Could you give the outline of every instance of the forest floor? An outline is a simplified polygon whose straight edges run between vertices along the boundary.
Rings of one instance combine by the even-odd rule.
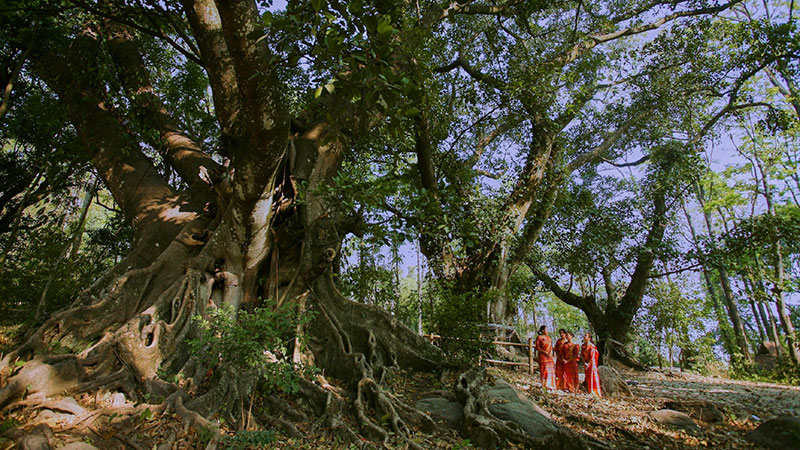
[[[745,436],[766,420],[787,415],[800,417],[800,387],[702,376],[684,372],[623,373],[623,377],[636,383],[631,388],[634,396],[614,399],[598,399],[583,393],[576,394],[564,393],[549,394],[542,391],[535,381],[531,389],[531,376],[517,372],[504,371],[504,376],[525,391],[558,422],[611,448],[626,449],[682,449],[699,448],[750,449],[761,448],[745,441]],[[648,419],[647,413],[665,408],[666,402],[672,400],[703,400],[713,403],[724,413],[724,423],[708,424],[696,420],[701,432],[693,434],[664,428]]]
[[[489,369],[492,375],[505,378],[550,413],[555,421],[580,433],[601,447],[621,449],[688,449],[692,448],[753,449],[758,448],[744,439],[747,434],[765,420],[784,415],[800,416],[800,387],[707,377],[686,373],[624,373],[622,377],[633,382],[633,396],[619,399],[598,399],[583,393],[546,393],[539,386],[537,378],[520,371]],[[2,429],[12,425],[29,430],[37,423],[62,418],[52,441],[56,448],[69,442],[80,441],[92,444],[101,449],[148,449],[169,439],[173,449],[204,449],[210,437],[182,425],[177,417],[170,415],[150,414],[141,404],[137,413],[126,418],[107,416],[90,423],[65,423],[69,415],[43,416],[41,411],[19,410],[15,412],[5,411],[2,418]],[[693,434],[663,428],[647,418],[647,413],[664,408],[665,401],[674,400],[698,400],[713,402],[725,415],[724,423],[708,424],[698,421],[701,430]],[[277,435],[265,440],[256,434],[249,435],[230,433],[220,448],[321,449],[357,448],[334,440],[313,422],[297,426],[305,437],[292,439]],[[392,383],[392,390],[412,404],[425,391],[446,388],[451,380],[444,380],[444,384],[430,374],[400,375]],[[413,439],[425,448],[454,449],[469,448],[469,443],[458,436],[454,430],[436,436],[420,435]],[[82,406],[97,411],[113,400],[84,395],[76,400]],[[0,450],[11,449],[12,442],[0,440]],[[264,443],[271,441],[268,445],[248,446],[247,441]],[[407,448],[404,444],[398,443],[390,448]]]
[[[559,423],[585,436],[600,447],[623,449],[689,449],[693,448],[750,449],[758,448],[744,439],[746,435],[766,420],[782,416],[800,417],[800,387],[759,382],[750,382],[678,372],[627,372],[622,374],[631,386],[633,397],[599,399],[582,393],[547,393],[540,388],[538,377],[523,371],[490,368],[490,373],[505,379],[527,394]],[[39,423],[47,423],[56,432],[51,441],[56,449],[69,442],[81,441],[102,449],[150,449],[169,440],[171,444],[166,447],[178,450],[205,448],[211,435],[199,433],[184,425],[177,416],[157,413],[158,405],[132,404],[120,395],[86,395],[75,397],[77,404],[86,411],[83,416],[37,408],[16,408],[0,412],[0,436],[13,427],[27,433]],[[218,448],[319,449],[357,448],[331,438],[314,420],[297,425],[304,438],[287,438],[279,434],[265,435],[230,432]],[[725,416],[723,423],[710,424],[697,421],[700,431],[693,434],[664,428],[648,419],[648,413],[662,409],[670,400],[704,400],[714,403]],[[431,374],[401,374],[390,382],[392,392],[412,405],[426,392],[450,387],[455,381],[456,373],[443,380]],[[469,448],[469,443],[451,429],[435,436],[420,434],[412,438],[424,448],[451,449]],[[7,347],[19,337],[17,328],[0,330],[0,347]],[[116,406],[135,410],[134,414],[107,414]],[[8,450],[14,446],[11,440],[0,437],[0,450]],[[247,446],[249,441],[270,444],[258,446]],[[404,444],[398,443],[390,448],[407,448]],[[340,394],[347,395],[346,390],[340,387]],[[365,442],[367,448],[373,448],[373,443]]]

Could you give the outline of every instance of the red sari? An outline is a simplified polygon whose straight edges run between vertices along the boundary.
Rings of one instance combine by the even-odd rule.
[[[553,359],[551,355],[552,349],[551,338],[546,335],[539,335],[535,342],[535,347],[538,353],[539,370],[543,387],[552,390],[556,390],[555,377],[555,372]]]
[[[565,389],[565,375],[566,353],[568,342],[563,338],[559,338],[554,345],[554,349],[556,358],[555,363],[555,371],[557,387],[559,389]]]
[[[566,352],[566,360],[564,372],[565,381],[564,382],[564,389],[570,392],[577,392],[579,385],[579,379],[578,362],[580,355],[580,348],[579,344],[567,343],[565,344]]]
[[[599,376],[597,368],[598,364],[599,353],[595,345],[590,343],[585,343],[582,347],[582,356],[585,366],[585,381],[588,392],[602,398]]]

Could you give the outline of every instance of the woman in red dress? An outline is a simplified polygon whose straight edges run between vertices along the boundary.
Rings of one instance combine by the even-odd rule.
[[[578,361],[580,357],[580,346],[576,343],[571,342],[573,338],[573,334],[568,332],[568,339],[564,345],[566,358],[564,373],[565,380],[564,383],[564,389],[570,392],[577,392],[579,385]]]
[[[552,390],[556,390],[554,364],[552,354],[552,343],[551,338],[547,335],[546,326],[541,326],[538,332],[538,336],[535,342],[535,347],[537,351],[538,355],[539,370],[543,387]]]
[[[591,335],[588,332],[584,337],[584,343],[581,350],[582,358],[585,365],[585,382],[588,393],[593,394],[599,397],[602,397],[599,376],[597,368],[598,366],[599,353],[592,341]]]
[[[567,338],[567,331],[564,329],[560,329],[559,332],[560,337],[556,342],[554,346],[555,358],[556,356],[555,365],[555,370],[557,389],[565,389],[565,373],[566,355],[565,353],[567,349],[566,347],[569,342]]]

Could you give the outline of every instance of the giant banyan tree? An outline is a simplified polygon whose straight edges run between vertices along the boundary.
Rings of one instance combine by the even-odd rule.
[[[454,280],[457,292],[503,288],[511,273],[527,259],[564,181],[576,170],[619,157],[628,149],[670,134],[666,125],[676,113],[675,97],[690,108],[700,85],[731,84],[726,108],[735,109],[742,80],[724,76],[729,66],[694,74],[682,64],[702,65],[713,47],[664,39],[642,53],[640,67],[632,62],[638,57],[601,49],[637,35],[653,36],[666,25],[693,36],[707,32],[700,22],[740,2],[644,2],[640,5],[599,5],[510,0],[506,2],[386,2],[292,1],[278,14],[251,0],[172,0],[164,2],[21,2],[3,19],[26,31],[19,35],[26,79],[57,96],[84,153],[135,234],[128,255],[64,308],[52,314],[0,363],[6,374],[13,372],[0,389],[0,407],[81,392],[122,391],[130,398],[164,398],[161,406],[204,428],[215,413],[242,422],[258,383],[254,376],[209,368],[190,351],[187,341],[199,335],[195,318],[220,307],[251,312],[269,300],[314,318],[298,328],[286,360],[320,369],[322,376],[300,379],[299,395],[308,409],[355,442],[358,435],[380,441],[392,433],[405,438],[436,426],[429,417],[388,392],[383,381],[397,369],[436,372],[445,369],[444,355],[385,311],[343,298],[334,284],[331,268],[347,235],[363,233],[364,217],[339,199],[335,180],[345,160],[356,160],[364,146],[415,156],[410,179],[418,196],[415,208],[386,203],[386,210],[406,216],[406,224],[415,228],[438,277]],[[153,75],[178,78],[188,66],[200,68],[213,99],[214,139],[199,139],[181,126],[176,108],[159,89]],[[497,178],[478,163],[500,142],[522,150],[509,169],[511,186],[481,206],[469,199],[481,179]],[[472,372],[459,379],[472,429],[532,445],[542,443],[491,415],[470,389],[478,382]],[[514,310],[500,297],[482,319],[509,323]],[[341,380],[354,395],[349,402],[326,388],[325,376]],[[605,108],[594,99],[626,82],[631,86],[627,94],[606,96]],[[164,68],[152,54],[166,52],[181,63]],[[547,438],[566,448],[582,444],[559,435]],[[385,146],[368,141],[382,133],[395,137]],[[271,423],[292,429],[284,419],[264,418]],[[356,428],[342,420],[344,413],[355,417]],[[626,57],[632,70],[614,69]]]

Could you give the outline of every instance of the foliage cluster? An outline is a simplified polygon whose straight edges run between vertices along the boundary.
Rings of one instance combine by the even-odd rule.
[[[296,382],[297,368],[291,361],[290,345],[294,340],[296,327],[311,321],[311,313],[298,314],[295,305],[288,304],[277,306],[274,301],[266,300],[262,305],[251,312],[244,310],[235,311],[231,305],[211,309],[205,316],[194,316],[199,332],[199,336],[188,341],[191,352],[208,367],[231,372],[255,372],[260,378],[266,391],[279,390],[285,392],[294,392],[297,388]]]

